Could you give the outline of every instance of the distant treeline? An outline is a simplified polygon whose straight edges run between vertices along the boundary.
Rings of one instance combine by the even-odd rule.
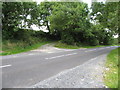
[[[33,37],[41,39],[41,38],[45,38],[50,39],[59,40],[64,43],[72,45],[78,45],[82,43],[90,45],[107,45],[112,44],[114,40],[113,36],[117,34],[118,34],[118,17],[120,17],[118,14],[118,8],[119,2],[108,2],[104,3],[100,2],[93,2],[91,8],[89,9],[86,3],[80,2],[40,2],[42,3],[38,4],[35,2],[3,2],[2,7],[2,26],[3,40],[14,40],[12,39],[19,40],[27,41],[29,42]],[[23,29],[21,28],[24,28],[29,27],[34,24],[38,26],[46,26],[49,31],[50,32],[46,33],[41,31],[35,31]]]

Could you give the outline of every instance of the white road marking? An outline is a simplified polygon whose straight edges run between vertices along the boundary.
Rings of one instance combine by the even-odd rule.
[[[47,52],[50,53],[55,53],[53,52]]]
[[[77,54],[78,53],[74,53],[70,54],[66,54],[65,56],[68,56]]]
[[[84,51],[87,52],[89,52],[97,50],[95,49],[91,49],[93,50]]]
[[[57,50],[63,50],[58,48],[57,48],[53,48]]]
[[[0,68],[2,68],[11,66],[13,65],[3,65],[5,66],[0,66]]]
[[[47,59],[53,59],[61,57],[73,55],[78,54],[76,53],[73,53],[69,54],[63,55],[51,57],[49,58],[44,58]]]
[[[30,54],[27,55],[36,55],[32,53]]]
[[[39,50],[30,50],[33,51],[37,51],[38,52],[42,50],[37,49]]]
[[[52,59],[62,57],[65,55],[59,55],[61,56],[57,56],[49,58],[44,58],[47,59]]]

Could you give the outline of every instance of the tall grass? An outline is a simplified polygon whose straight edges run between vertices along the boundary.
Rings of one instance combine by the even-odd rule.
[[[106,68],[104,78],[105,85],[109,87],[110,88],[118,88],[118,65],[119,67],[118,62],[118,58],[120,58],[120,56],[118,54],[118,50],[120,50],[120,48],[116,48],[118,49],[113,50],[108,54],[106,64]]]
[[[9,38],[7,35],[8,34],[3,33],[4,35],[2,36],[5,36],[6,34],[6,37],[3,37],[2,44],[2,51],[0,51],[0,55],[7,55],[19,53],[28,51],[34,49],[35,49],[41,46],[42,45],[46,44],[47,43],[51,42],[51,38],[50,40],[48,33],[46,33],[42,31],[35,31],[27,29],[19,29],[18,31],[14,32],[13,36],[11,37],[13,38]],[[8,33],[10,32],[5,32]]]
[[[8,55],[15,54],[28,51],[34,49],[35,49],[43,45],[52,42],[50,41],[45,40],[43,39],[33,38],[28,42],[29,41],[17,40],[6,40],[2,42],[2,53],[0,53],[0,55]]]

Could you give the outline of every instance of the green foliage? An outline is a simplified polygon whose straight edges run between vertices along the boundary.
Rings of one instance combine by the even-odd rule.
[[[28,27],[26,26],[30,27],[32,24],[36,24],[37,26],[38,22],[38,20],[37,22],[39,15],[39,14],[38,10],[39,12],[38,8],[37,3],[33,2],[23,2],[22,5],[23,10],[22,8],[22,14],[21,19],[24,20],[24,25],[21,27]],[[27,25],[26,23],[27,21]],[[31,18],[28,18],[29,17]]]
[[[49,15],[50,17],[50,15],[52,11],[52,6],[56,5],[55,4],[54,2],[41,2],[39,6],[38,4],[39,13],[38,22],[41,22],[37,24],[40,26],[44,26],[42,25],[46,26],[49,31],[50,34],[50,27],[49,23],[50,23],[48,19],[47,19]]]
[[[92,37],[91,39],[90,37],[89,44],[94,46],[99,45],[99,42],[96,38]]]
[[[46,36],[45,40],[48,39],[61,40],[61,42],[71,45],[78,45],[78,46],[82,43],[95,46],[96,45],[108,45],[113,44],[114,40],[112,36],[118,33],[118,18],[117,20],[118,14],[118,4],[117,2],[109,3],[111,2],[104,3],[98,2],[94,2],[92,3],[91,12],[88,8],[87,4],[86,4],[82,2],[40,2],[42,3],[38,4],[35,2],[3,2],[2,7],[2,31],[3,35],[2,36],[4,40],[13,40],[13,39],[17,40],[21,40],[26,42],[30,45],[34,42],[32,38],[32,37],[40,39]],[[49,31],[48,33],[43,32],[41,31],[37,32],[24,29],[25,28],[29,28],[34,24],[38,26],[46,26]]]
[[[75,43],[74,40],[73,36],[68,32],[69,33],[64,32],[61,34],[63,34],[61,38],[61,40],[64,44],[65,43],[69,45],[73,45]]]
[[[118,32],[118,14],[119,10],[118,12],[119,8],[118,9],[119,5],[119,2],[106,2],[105,4],[101,2],[93,2],[92,5],[92,11],[91,15],[95,17],[91,19],[95,20],[95,22],[99,23],[103,26],[105,27],[103,28],[108,28],[111,32],[113,34],[117,34]]]
[[[22,41],[18,40],[20,41],[16,40],[7,40],[3,41],[2,46],[2,51],[4,52],[0,53],[0,55],[8,55],[15,54],[28,51],[31,50],[36,49],[43,45],[52,42],[50,41],[45,41],[44,39],[44,41],[40,39],[36,38],[33,37],[31,43],[32,43],[31,46],[28,42]]]
[[[55,47],[68,49],[78,49],[81,48],[75,45],[69,45],[65,43],[62,43],[61,41],[57,43],[56,43]]]
[[[96,39],[97,43],[98,41],[100,45],[101,44],[108,45],[113,44],[114,40],[113,36],[111,32],[111,31],[108,30],[104,28],[101,24],[96,24],[98,25],[93,25],[91,29],[93,30],[91,30],[92,34],[91,35],[94,43],[95,39]]]
[[[114,40],[114,44],[119,45],[119,41],[118,38],[114,38],[113,42]]]
[[[62,43],[61,41],[58,42],[55,44],[55,47],[58,47],[58,48],[65,48],[65,49],[79,49],[79,48],[97,48],[97,47],[105,47],[105,46],[111,46],[111,45],[96,45],[97,46],[89,45],[84,43],[78,43],[78,45],[77,44],[76,45],[69,45],[65,43]],[[112,46],[118,46],[118,45],[112,45]],[[120,46],[120,45],[119,46]]]
[[[36,3],[32,2],[3,2],[2,7],[2,25],[3,23],[2,27],[3,39],[13,39],[15,38],[15,34],[19,29],[20,28],[27,27],[25,26],[30,27],[30,25],[34,24],[36,20],[37,16],[37,12],[38,12],[37,10]],[[28,16],[31,16],[30,20],[29,18],[28,20]],[[24,21],[24,25],[22,25],[22,21]],[[27,26],[26,24],[27,22]]]
[[[109,45],[113,44],[114,40],[113,42],[114,39],[111,37],[107,37],[104,39],[104,43],[105,45]]]
[[[50,27],[51,33],[60,33],[60,35],[62,42],[69,44],[72,44],[76,42],[80,42],[81,41],[75,38],[79,38],[75,36],[78,32],[78,34],[82,34],[80,33],[81,31],[85,32],[85,30],[89,28],[90,22],[89,24],[89,20],[87,16],[88,16],[88,9],[86,4],[85,3],[71,2],[73,3],[67,2],[69,3],[60,2],[62,3],[57,3],[57,5],[55,5],[53,10],[52,11],[52,15],[49,16],[48,19],[50,22]],[[82,36],[81,38],[83,38]]]
[[[15,3],[7,2],[3,2],[2,7],[2,15],[3,13],[2,17],[3,15],[2,20],[3,26],[2,27],[4,36],[2,37],[8,39],[9,38],[13,38],[14,37],[13,34],[16,30],[17,32],[18,26],[19,23],[20,25],[20,14],[22,14],[22,4],[19,2],[13,2]]]
[[[14,37],[16,40],[25,42],[29,45],[27,46],[32,46],[30,45],[34,44],[38,42],[36,40],[40,41],[39,38],[35,37],[34,35],[35,31],[25,29],[22,29],[18,30],[18,31],[13,34],[15,34]],[[41,36],[40,38],[42,38]]]

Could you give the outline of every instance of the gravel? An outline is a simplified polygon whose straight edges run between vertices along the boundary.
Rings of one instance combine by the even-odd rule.
[[[41,81],[38,83],[32,86],[32,88],[106,88],[106,87],[103,82],[103,71],[105,68],[104,66],[106,58],[107,53],[106,55],[102,55],[98,57],[91,59],[85,63],[74,68],[66,70],[62,72],[61,72],[58,74],[45,80]]]

